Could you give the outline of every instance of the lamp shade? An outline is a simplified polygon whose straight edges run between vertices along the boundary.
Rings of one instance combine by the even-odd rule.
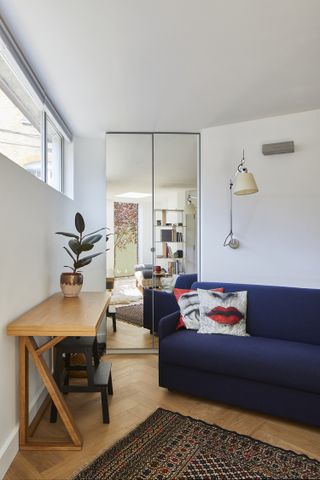
[[[194,205],[192,203],[188,203],[188,201],[185,207],[185,214],[188,215],[194,215],[196,210]]]
[[[236,195],[243,195],[252,194],[258,192],[258,188],[254,178],[253,174],[245,171],[242,171],[236,175],[235,180],[233,186],[233,193]]]

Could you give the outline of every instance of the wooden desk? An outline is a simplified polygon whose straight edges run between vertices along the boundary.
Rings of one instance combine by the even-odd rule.
[[[19,437],[20,449],[27,450],[82,450],[82,439],[68,407],[58,387],[55,382],[48,366],[42,357],[42,354],[52,348],[67,336],[95,336],[100,323],[105,316],[110,298],[110,292],[84,292],[75,298],[66,298],[60,293],[55,294],[21,316],[7,326],[7,335],[20,336],[19,355],[19,406],[20,426]],[[28,357],[29,353],[46,387],[51,398],[55,404],[62,420],[71,439],[71,442],[34,442],[30,439],[28,414],[29,410],[28,391]],[[48,336],[54,337],[39,347],[34,337]]]

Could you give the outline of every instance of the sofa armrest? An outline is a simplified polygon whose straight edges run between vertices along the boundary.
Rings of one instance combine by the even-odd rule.
[[[159,342],[165,337],[175,332],[177,323],[180,316],[180,310],[179,310],[166,316],[161,318],[158,326],[158,330]]]
[[[161,318],[166,316],[178,310],[179,307],[174,295],[160,290],[153,289],[144,289],[144,314],[144,327],[156,332],[158,331],[158,325]],[[154,311],[154,320],[152,320],[153,316],[153,309]]]

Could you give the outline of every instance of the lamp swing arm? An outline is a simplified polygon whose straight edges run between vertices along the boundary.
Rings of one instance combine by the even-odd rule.
[[[228,244],[229,237],[232,237],[233,233],[233,229],[232,214],[232,188],[233,184],[231,178],[230,180],[229,186],[230,198],[230,208],[231,206],[229,213],[230,226],[230,230],[224,241],[224,246],[227,246]]]
[[[187,202],[190,206],[192,203],[192,199],[193,199],[197,200],[197,196],[194,196],[189,193],[187,197]]]
[[[230,230],[224,241],[223,246],[228,246],[234,249],[238,248],[240,244],[238,240],[233,237],[233,218],[232,197],[232,191],[233,183],[231,179],[230,180],[229,186],[230,198],[230,210],[229,214],[230,222]],[[241,166],[239,165],[238,169]]]
[[[247,173],[248,171],[246,167],[244,165],[245,159],[245,155],[244,150],[243,148],[243,153],[242,158],[237,168],[237,170],[235,176],[237,173],[241,173],[243,172]]]
[[[241,195],[246,195],[258,192],[258,188],[256,184],[255,180],[252,174],[248,172],[247,168],[244,165],[245,159],[244,148],[243,151],[242,158],[237,168],[234,178],[235,178],[234,183],[231,179],[229,184],[230,194],[230,231],[224,241],[223,246],[229,246],[230,248],[237,249],[241,243],[237,239],[233,237],[233,215],[232,194]]]

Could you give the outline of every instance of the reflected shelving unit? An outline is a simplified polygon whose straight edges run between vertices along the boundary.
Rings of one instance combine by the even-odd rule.
[[[185,246],[186,235],[185,214],[184,209],[154,209],[155,227],[155,242],[156,264],[166,271],[169,275],[183,273],[185,270],[185,255],[186,251]]]

